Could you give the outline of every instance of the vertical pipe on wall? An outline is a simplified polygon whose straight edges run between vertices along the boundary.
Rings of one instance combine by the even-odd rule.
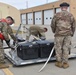
[[[44,10],[42,10],[42,25],[44,25]]]
[[[28,20],[27,13],[26,14],[26,24],[28,24]]]
[[[35,12],[33,12],[33,24],[35,24]]]

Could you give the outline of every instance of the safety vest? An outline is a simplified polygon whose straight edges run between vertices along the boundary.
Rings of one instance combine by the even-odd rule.
[[[2,33],[0,31],[0,38],[1,40],[5,40],[5,39]],[[1,19],[0,22],[6,22],[6,19]]]

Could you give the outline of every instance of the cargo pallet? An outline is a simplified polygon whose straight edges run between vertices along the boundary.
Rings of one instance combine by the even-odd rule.
[[[42,58],[34,59],[24,60],[20,59],[17,55],[17,52],[16,51],[12,51],[11,54],[9,53],[11,50],[12,49],[8,48],[4,50],[5,54],[5,56],[13,65],[14,66],[18,66],[27,65],[39,63],[46,62],[47,58]],[[72,53],[69,55],[69,59],[76,58],[76,53]],[[56,60],[55,57],[51,57],[49,61],[55,61]]]

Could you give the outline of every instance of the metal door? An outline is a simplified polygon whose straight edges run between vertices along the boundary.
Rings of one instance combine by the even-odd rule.
[[[27,16],[28,20],[28,24],[33,24],[33,13],[28,13]]]
[[[22,24],[26,24],[26,14],[22,14],[21,16],[21,20]]]
[[[41,11],[39,12],[35,12],[35,24],[40,24],[41,26],[42,22],[42,12]]]
[[[54,10],[52,9],[50,10],[45,10],[44,13],[44,25],[50,25],[51,23],[51,21],[54,15]]]

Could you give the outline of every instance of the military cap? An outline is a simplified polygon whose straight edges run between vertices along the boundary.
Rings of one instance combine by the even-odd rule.
[[[68,3],[64,2],[60,4],[60,7],[66,6],[69,7],[70,5]]]
[[[10,18],[11,19],[13,23],[15,23],[14,19],[10,16],[5,17],[8,18]]]

